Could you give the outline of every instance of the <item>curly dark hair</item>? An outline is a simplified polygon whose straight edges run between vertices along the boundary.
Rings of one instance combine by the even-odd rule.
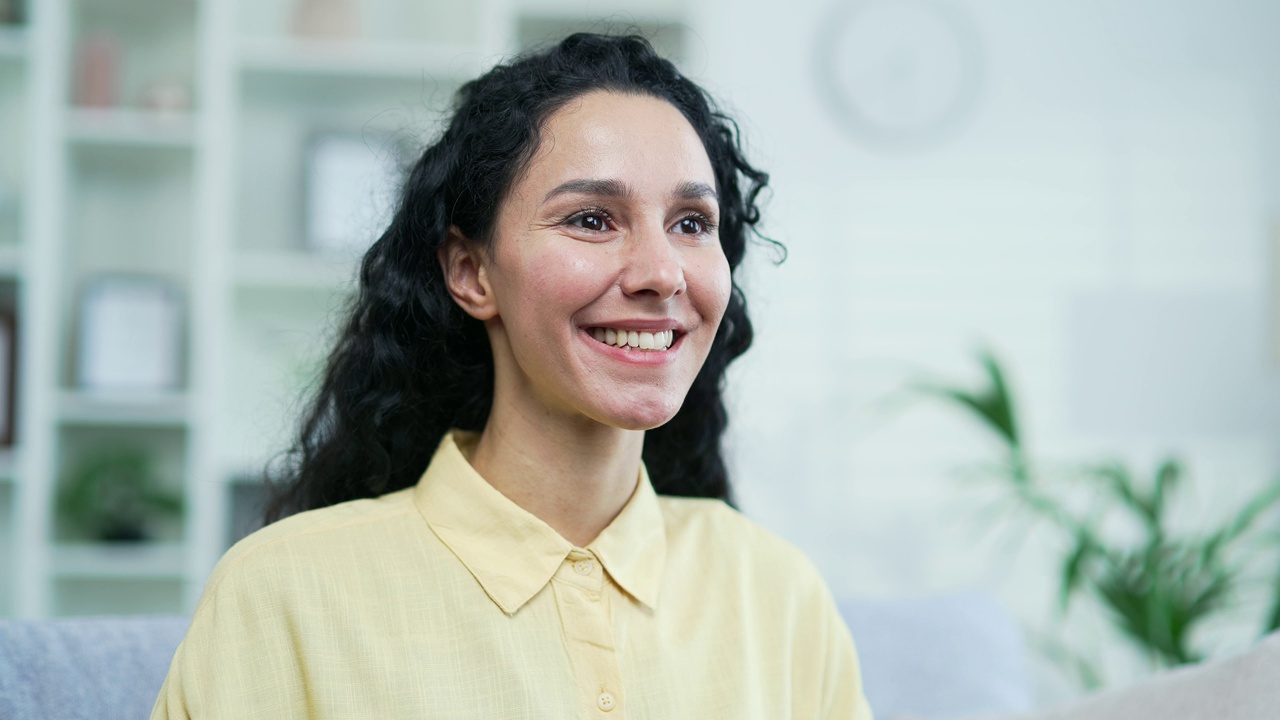
[[[358,292],[347,309],[340,337],[328,358],[321,383],[305,409],[295,441],[271,470],[267,523],[293,513],[391,492],[416,484],[443,435],[451,428],[478,431],[485,426],[493,400],[493,357],[483,324],[466,314],[449,295],[437,253],[451,225],[481,244],[491,243],[500,202],[538,148],[540,127],[553,112],[574,98],[598,90],[647,95],[669,102],[685,116],[701,139],[715,173],[720,209],[720,239],[731,270],[740,266],[749,232],[755,232],[760,217],[757,200],[769,177],[744,160],[737,124],[719,110],[706,92],[658,55],[644,37],[577,33],[550,48],[497,66],[459,88],[447,128],[409,170],[391,223],[362,259]],[[726,367],[751,345],[753,332],[743,295],[735,279],[728,305],[708,356],[674,419],[646,433],[642,455],[657,493],[733,500],[720,445],[727,419],[722,393]]]

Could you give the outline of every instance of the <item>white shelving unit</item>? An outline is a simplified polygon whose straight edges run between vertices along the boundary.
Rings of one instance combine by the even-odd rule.
[[[265,461],[286,447],[304,387],[314,378],[333,338],[334,310],[355,288],[357,257],[308,251],[304,242],[303,173],[307,142],[318,131],[348,130],[419,147],[437,130],[441,112],[457,87],[506,53],[570,29],[597,28],[623,8],[565,2],[498,0],[424,4],[415,0],[361,0],[362,34],[342,41],[299,39],[288,31],[295,0],[40,0],[29,3],[25,27],[0,27],[0,178],[19,190],[16,209],[8,221],[0,209],[0,309],[9,298],[18,318],[17,446],[0,449],[0,617],[108,613],[175,613],[191,611],[211,568],[230,544],[255,526]],[[122,272],[160,276],[182,291],[186,334],[181,387],[147,395],[91,392],[75,385],[77,305],[81,284],[97,274]],[[184,498],[183,518],[156,524],[146,542],[99,542],[65,521],[56,510],[61,487],[74,464],[108,447],[145,450],[168,486]],[[107,36],[119,42],[118,101],[105,107],[76,106],[78,49],[85,38]],[[154,81],[179,82],[190,88],[190,110],[160,112],[141,108],[145,89]],[[641,30],[660,30],[659,47],[679,55],[680,7],[672,6],[635,19]]]
[[[195,143],[195,117],[190,113],[166,113],[134,109],[77,108],[70,110],[67,123],[69,140],[77,144],[129,147],[157,147],[192,148]]]

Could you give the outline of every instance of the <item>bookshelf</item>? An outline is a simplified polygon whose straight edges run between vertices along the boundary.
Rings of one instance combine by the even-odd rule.
[[[304,390],[315,377],[333,336],[336,310],[354,291],[358,252],[319,252],[307,248],[303,176],[309,144],[318,132],[348,131],[367,138],[371,153],[394,146],[416,152],[433,136],[455,89],[505,54],[574,29],[599,29],[620,10],[566,2],[487,0],[471,3],[420,3],[409,0],[360,0],[360,33],[347,38],[300,38],[293,33],[295,0],[42,0],[30,3],[23,26],[0,26],[0,230],[0,308],[15,312],[18,330],[16,443],[0,450],[0,614],[28,617],[114,613],[189,613],[213,564],[234,541],[255,528],[262,501],[261,470],[287,442]],[[146,392],[102,392],[78,386],[76,368],[84,287],[96,277],[121,273],[163,279],[183,298],[180,385]],[[59,512],[59,500],[77,464],[119,447],[147,453],[164,488],[182,496],[183,515],[154,522],[144,541],[97,541]],[[633,20],[667,53],[681,57],[680,5],[672,4]],[[113,88],[91,87],[85,66],[86,47],[114,63]]]

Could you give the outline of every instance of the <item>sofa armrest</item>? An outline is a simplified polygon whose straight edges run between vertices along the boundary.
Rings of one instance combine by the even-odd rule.
[[[838,603],[857,645],[866,696],[877,719],[890,720],[901,714],[914,714],[932,719],[977,714],[1012,713],[1032,709],[1032,690],[1019,631],[1011,615],[988,594],[973,593],[917,598],[857,599]]]
[[[26,621],[20,620],[0,620],[0,718],[20,720],[112,720],[116,718],[134,720],[148,716],[165,677],[168,667],[190,621],[184,617],[98,617],[88,618]]]

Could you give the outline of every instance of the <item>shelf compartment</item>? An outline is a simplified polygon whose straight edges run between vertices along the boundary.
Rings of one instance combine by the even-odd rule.
[[[61,617],[116,615],[172,615],[184,612],[183,595],[186,584],[185,579],[174,577],[142,578],[102,578],[69,577],[56,579],[52,614]]]
[[[186,562],[186,549],[182,543],[158,542],[142,542],[138,543],[63,543],[55,546],[53,556],[53,574],[60,578],[105,579],[183,579]]]
[[[350,289],[356,287],[358,260],[340,255],[283,250],[279,251],[240,251],[234,261],[235,280],[239,286],[269,289]]]
[[[195,117],[190,113],[160,112],[129,108],[73,108],[68,110],[67,127],[68,138],[74,143],[124,147],[191,148],[195,141]]]
[[[150,427],[179,426],[187,424],[190,418],[190,402],[185,392],[156,393],[94,392],[68,390],[60,393],[58,400],[58,418],[63,424],[113,426],[145,426]]]
[[[348,76],[410,79],[433,78],[459,82],[475,76],[484,69],[483,53],[477,47],[462,45],[428,45],[404,42],[338,41],[308,40],[289,38],[255,38],[242,40],[239,49],[239,64],[244,71],[263,73],[326,76]]]

